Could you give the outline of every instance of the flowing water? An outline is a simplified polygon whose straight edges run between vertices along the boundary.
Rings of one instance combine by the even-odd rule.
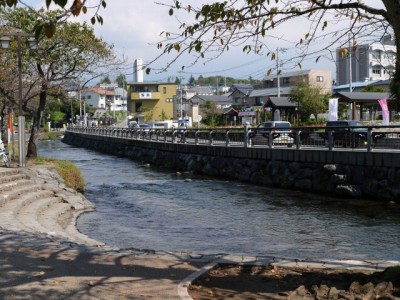
[[[189,175],[179,175],[170,171],[161,171],[128,159],[109,156],[82,148],[77,148],[63,144],[60,140],[40,142],[38,155],[48,157],[73,161],[81,170],[87,182],[87,189],[85,196],[96,205],[96,211],[84,214],[78,220],[78,229],[93,238],[121,248],[151,249],[169,251],[185,251],[210,254],[223,253],[239,255],[288,257],[303,259],[369,259],[400,260],[400,205],[348,199],[333,199],[327,196],[248,185],[244,183],[191,176],[191,182],[184,181]]]

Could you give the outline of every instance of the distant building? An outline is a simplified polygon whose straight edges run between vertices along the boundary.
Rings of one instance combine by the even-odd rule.
[[[273,92],[273,88],[275,88],[275,94],[269,96],[287,96],[290,92],[291,88],[301,83],[309,84],[309,85],[320,88],[322,93],[332,93],[332,75],[330,70],[325,70],[311,69],[309,70],[301,70],[290,72],[284,72],[279,75],[279,88],[280,90],[278,94],[278,75],[271,75],[264,77],[263,82],[263,87],[272,89],[269,91]],[[282,89],[285,89],[286,94],[282,94]]]
[[[139,122],[155,121],[168,120],[174,118],[174,100],[176,97],[176,84],[167,82],[137,82],[128,84],[130,107],[130,112],[132,117]]]
[[[111,111],[111,109],[113,105],[117,98],[117,95],[113,92],[115,91],[105,89],[98,87],[92,87],[82,90],[82,100],[85,101],[88,106],[97,109],[103,109]]]
[[[248,98],[253,89],[253,86],[249,84],[233,84],[230,88],[228,92],[230,99],[231,97],[231,102],[232,106],[237,107],[249,107],[248,102]]]
[[[202,115],[201,106],[207,102],[208,101],[213,102],[215,105],[217,110],[219,110],[222,114],[226,108],[227,109],[231,107],[231,101],[230,97],[226,96],[212,95],[195,95],[197,96],[193,96],[190,100],[191,108],[189,111],[189,116],[191,116],[193,120],[196,120],[198,115]]]
[[[352,47],[350,52],[348,48],[336,49],[336,67],[337,85],[341,85],[350,84],[350,60],[351,62],[351,70],[352,74],[351,78],[351,82],[360,82],[368,80],[372,81],[377,80],[389,80],[395,69],[396,47],[394,41],[390,36],[386,36],[379,42],[368,44],[363,44],[356,47]]]

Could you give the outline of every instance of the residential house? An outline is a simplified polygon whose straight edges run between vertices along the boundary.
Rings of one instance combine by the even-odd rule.
[[[130,112],[132,116],[136,121],[140,122],[155,121],[168,120],[174,118],[174,99],[176,99],[176,89],[177,85],[175,83],[165,82],[136,82],[128,84],[130,107]]]
[[[366,80],[388,80],[394,72],[396,59],[396,48],[394,39],[390,36],[386,36],[381,39],[381,41],[369,44],[363,44],[352,47],[350,52],[348,48],[341,48],[336,50],[336,70],[337,84],[342,85],[349,84],[353,82],[362,82]],[[350,79],[350,69],[352,74]]]
[[[81,93],[81,100],[89,107],[94,109],[93,115],[91,119],[93,120],[97,120],[102,117],[106,118],[106,123],[111,124],[111,120],[115,115],[115,105],[121,101],[120,96],[116,94],[113,90],[108,90],[103,88],[97,87],[90,87],[85,89]]]
[[[248,98],[253,89],[252,85],[248,84],[233,84],[230,88],[228,92],[229,96],[231,99],[231,103],[235,108],[246,107],[250,107],[248,102]]]
[[[203,105],[208,101],[215,103],[216,107],[217,110],[222,113],[224,110],[231,107],[231,101],[230,97],[226,96],[212,95],[195,95],[190,99],[191,107],[190,112],[190,116],[194,119],[192,120],[197,120],[199,115],[202,116],[203,114],[201,107]]]
[[[191,107],[190,99],[196,95],[212,95],[214,94],[212,90],[209,86],[182,86],[182,99],[181,97],[180,86],[178,86],[176,98],[174,102],[174,105],[177,109],[174,110],[174,119],[178,119],[181,115],[181,111],[183,117],[188,117],[192,116],[190,111]]]

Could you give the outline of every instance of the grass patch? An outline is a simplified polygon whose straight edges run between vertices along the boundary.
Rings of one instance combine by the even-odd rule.
[[[64,132],[58,131],[53,131],[49,132],[42,132],[40,138],[40,139],[45,140],[50,140],[59,138],[64,135]]]
[[[37,164],[44,164],[51,163],[62,178],[67,186],[81,193],[85,192],[86,186],[86,182],[82,175],[81,171],[75,164],[70,161],[51,159],[39,157],[35,160]]]

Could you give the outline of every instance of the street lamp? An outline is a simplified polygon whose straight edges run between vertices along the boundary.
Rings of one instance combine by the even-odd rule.
[[[21,38],[28,38],[27,44],[30,49],[35,49],[37,45],[37,41],[30,34],[18,33],[1,33],[2,37],[0,38],[1,48],[6,49],[10,47],[11,37],[17,38],[18,45],[17,48],[18,77],[19,89],[19,105],[18,128],[19,156],[19,167],[26,167],[25,132],[25,117],[23,114],[23,107],[22,84],[22,62],[21,57],[22,47]]]

